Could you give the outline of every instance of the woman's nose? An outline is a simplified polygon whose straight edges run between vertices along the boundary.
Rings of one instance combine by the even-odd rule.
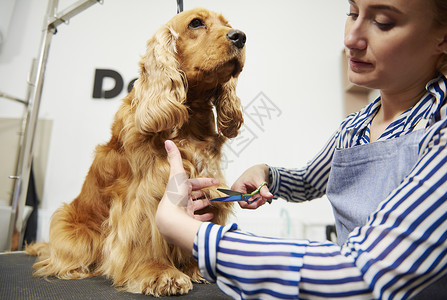
[[[346,48],[350,49],[365,50],[367,46],[367,41],[365,29],[363,25],[361,20],[358,19],[354,21],[353,20],[349,20],[346,22],[345,31],[344,43]]]

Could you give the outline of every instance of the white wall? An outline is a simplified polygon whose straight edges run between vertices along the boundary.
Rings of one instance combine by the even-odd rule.
[[[276,166],[299,167],[314,156],[342,120],[341,57],[347,1],[333,0],[298,1],[294,0],[225,0],[184,0],[184,8],[205,7],[223,14],[235,28],[243,30],[247,35],[246,64],[239,81],[238,92],[247,113],[264,101],[272,110],[270,118],[257,119],[246,115],[246,128],[242,135],[252,142],[245,147],[233,143],[226,148],[228,163],[225,170],[229,185],[248,167],[261,162]],[[72,19],[68,25],[61,25],[53,39],[48,63],[40,112],[40,118],[53,120],[53,125],[40,214],[39,239],[47,239],[49,215],[64,202],[68,202],[77,196],[92,160],[95,146],[108,140],[113,116],[126,92],[113,99],[92,99],[94,71],[98,68],[118,70],[126,84],[138,75],[138,61],[145,48],[146,41],[156,30],[176,13],[176,0],[105,0],[103,5],[95,5]],[[17,0],[4,42],[0,47],[0,91],[24,98],[31,59],[37,55],[42,22],[46,9],[46,0]],[[280,200],[257,211],[236,211],[235,219],[243,228],[262,234],[323,239],[322,233],[306,234],[301,222],[328,224],[333,220],[331,210],[325,198],[308,203],[293,206]],[[23,110],[19,104],[0,99],[0,117],[21,117]],[[58,8],[63,9],[73,1],[61,1]]]

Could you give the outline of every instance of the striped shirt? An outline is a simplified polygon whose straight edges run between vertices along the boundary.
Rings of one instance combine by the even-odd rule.
[[[239,231],[235,223],[224,227],[206,222],[200,227],[195,240],[193,253],[205,278],[218,284],[222,291],[237,299],[331,299],[335,298],[354,299],[403,299],[413,296],[447,272],[447,96],[447,78],[441,75],[426,85],[427,93],[416,105],[405,112],[387,128],[379,140],[395,138],[412,132],[422,118],[428,120],[426,131],[419,145],[419,156],[416,165],[400,185],[380,203],[376,211],[371,214],[366,224],[353,230],[342,247],[330,242],[319,242],[266,238]],[[277,197],[296,202],[314,199],[325,194],[334,149],[351,147],[369,142],[369,125],[380,106],[380,97],[359,112],[349,115],[317,156],[301,169],[270,168],[271,178],[270,191]]]

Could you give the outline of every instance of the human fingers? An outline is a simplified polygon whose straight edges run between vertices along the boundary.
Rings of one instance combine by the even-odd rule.
[[[205,195],[203,191],[201,190],[195,190],[197,191],[192,191],[190,194],[190,198],[194,200],[200,199],[201,198],[205,198]]]
[[[263,198],[268,199],[272,199],[273,197],[273,193],[272,195],[267,186],[268,185],[264,185],[261,189],[259,193]]]
[[[198,199],[194,201],[193,202],[193,207],[192,207],[194,212],[198,211],[205,208],[209,206],[210,204],[209,200],[205,199]]]
[[[262,186],[258,193],[254,195],[247,201],[239,201],[239,204],[241,208],[248,209],[255,209],[263,205],[267,202],[271,203],[271,199],[273,198],[273,194],[271,194],[268,188],[265,184],[266,183],[262,183]]]
[[[167,152],[168,156],[168,160],[170,165],[170,173],[169,180],[167,184],[165,195],[171,202],[178,206],[187,207],[189,189],[188,185],[186,172],[185,172],[183,167],[181,155],[176,145],[172,141],[168,140],[165,143],[165,148]]]
[[[190,179],[189,182],[191,186],[193,191],[199,190],[205,188],[219,185],[219,180],[212,178],[193,178],[195,179]]]
[[[245,181],[240,178],[235,182],[234,182],[232,186],[231,185],[231,190],[237,191],[243,193],[248,193],[247,185],[251,185],[251,184]]]
[[[190,215],[197,220],[204,222],[210,221],[213,218],[214,214],[210,212],[201,214],[196,214],[196,212],[201,210],[209,206],[210,202],[206,199],[198,199],[194,201],[193,200]]]
[[[206,222],[211,221],[214,216],[214,214],[212,213],[204,213],[206,214],[198,215],[194,215],[194,219],[195,219],[202,222]]]
[[[168,160],[170,165],[170,173],[171,177],[173,175],[185,173],[186,176],[186,174],[183,167],[182,158],[180,152],[174,142],[170,140],[166,140],[165,143],[165,148],[167,152],[168,156]]]
[[[235,181],[231,188],[233,190],[238,191],[244,193],[249,193],[253,191],[257,188],[264,182],[268,182],[268,174],[269,170],[268,166],[264,164],[259,164],[261,165],[256,165],[249,168]]]
[[[246,201],[240,201],[238,202],[241,208],[246,209],[256,209],[266,203],[266,200],[263,198],[261,197],[257,199],[259,200],[254,201],[255,198],[256,200],[256,196],[255,195],[253,200],[251,200],[250,198],[248,202]]]

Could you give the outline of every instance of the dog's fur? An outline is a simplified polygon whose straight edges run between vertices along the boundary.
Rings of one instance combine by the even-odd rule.
[[[83,185],[80,195],[69,204],[65,204],[52,215],[49,243],[38,243],[27,246],[26,251],[30,254],[40,256],[34,266],[36,276],[54,276],[65,279],[80,278],[103,275],[112,279],[114,285],[131,292],[150,294],[155,296],[187,293],[192,287],[192,282],[204,282],[191,254],[166,243],[156,228],[154,218],[158,204],[165,190],[169,174],[169,165],[164,147],[164,140],[171,139],[176,143],[181,152],[185,169],[190,177],[213,177],[225,182],[220,169],[221,149],[225,139],[235,137],[243,121],[240,103],[235,91],[237,78],[243,67],[245,56],[245,47],[237,47],[226,35],[233,30],[222,16],[204,9],[195,9],[177,15],[158,31],[147,43],[147,50],[140,62],[140,77],[116,114],[112,129],[112,137],[108,143],[97,147],[94,160]],[[223,224],[231,211],[231,204],[213,203],[209,208],[214,214],[213,222]],[[206,191],[208,197],[213,198],[221,196],[214,188]],[[191,22],[197,18],[204,24],[196,23]],[[213,105],[217,113],[214,117]]]

